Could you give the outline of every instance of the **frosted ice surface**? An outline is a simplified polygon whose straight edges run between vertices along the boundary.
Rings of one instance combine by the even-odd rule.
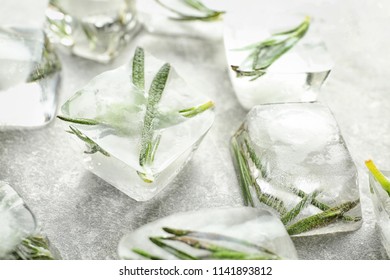
[[[8,254],[14,250],[16,246],[20,244],[21,240],[25,237],[34,232],[36,227],[35,220],[31,212],[27,209],[22,200],[14,190],[10,186],[5,183],[0,181],[0,220],[1,224],[0,231],[0,259],[6,259]]]
[[[83,118],[101,120],[104,124],[93,126],[76,125],[80,130],[94,141],[112,156],[106,157],[99,153],[85,156],[85,162],[90,170],[127,194],[137,200],[145,200],[154,195],[164,187],[183,166],[209,129],[214,119],[214,112],[208,110],[191,118],[186,118],[179,114],[180,110],[204,104],[209,99],[193,91],[178,75],[172,67],[167,83],[161,99],[158,105],[158,114],[154,122],[154,135],[162,135],[150,172],[157,178],[153,183],[145,183],[138,177],[137,172],[145,172],[144,167],[139,164],[143,123],[146,110],[147,94],[154,77],[163,63],[147,54],[145,60],[145,92],[139,90],[131,83],[132,67],[131,62],[117,69],[106,72],[94,78],[63,105],[62,110],[64,115],[74,118]],[[82,149],[86,146],[79,140]]]
[[[352,160],[338,127],[329,109],[317,103],[286,103],[256,106],[249,112],[242,128],[236,135],[238,139],[247,139],[259,160],[260,170],[253,166],[251,171],[253,176],[257,181],[262,191],[276,196],[282,199],[287,209],[291,210],[302,199],[292,192],[291,187],[299,189],[307,194],[317,191],[321,193],[316,198],[332,208],[348,201],[353,201],[359,198],[359,193],[356,168]],[[331,229],[322,228],[312,232],[321,233],[336,231],[344,231],[356,229],[360,224],[355,222],[340,222],[339,226],[332,226]],[[309,205],[300,214],[302,218],[322,212],[316,207]],[[354,208],[349,212],[353,216],[361,216],[360,206]]]
[[[140,259],[140,256],[130,250],[136,248],[146,251],[153,255],[159,256],[165,259],[175,259],[175,257],[160,248],[149,241],[149,237],[170,236],[161,229],[165,227],[177,229],[197,231],[207,233],[214,233],[247,241],[267,249],[284,259],[297,259],[296,250],[283,225],[276,216],[263,209],[243,208],[232,208],[228,209],[205,209],[198,211],[181,213],[175,214],[145,225],[126,235],[122,238],[118,246],[118,254],[120,259]],[[237,244],[216,242],[218,244],[236,250],[242,249],[246,252],[251,252],[250,248],[237,247]],[[199,256],[204,254],[185,245],[174,244],[186,252],[190,252],[194,255]]]

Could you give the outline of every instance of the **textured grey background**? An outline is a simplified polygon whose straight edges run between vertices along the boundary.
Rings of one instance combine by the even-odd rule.
[[[229,80],[222,42],[206,42],[194,39],[153,36],[142,31],[112,64],[102,65],[61,53],[64,69],[61,103],[94,76],[127,62],[136,45],[140,45],[161,59],[171,62],[186,80],[215,100],[217,117],[213,127],[202,143],[191,161],[165,191],[148,202],[136,202],[83,168],[82,164],[76,161],[73,151],[68,146],[68,137],[57,119],[44,129],[32,131],[0,131],[0,179],[7,181],[17,189],[38,218],[44,231],[66,259],[98,259],[115,258],[118,241],[126,233],[146,223],[176,212],[211,207],[243,205],[239,188],[233,169],[228,148],[228,140],[240,124],[246,113],[238,104]],[[361,229],[352,233],[293,239],[301,259],[379,259],[387,257],[380,243],[368,190],[367,174],[364,165],[364,159],[373,158],[382,169],[390,169],[390,102],[389,95],[390,59],[388,29],[390,25],[390,3],[384,1],[340,1],[330,0],[326,1],[294,1],[298,4],[292,9],[303,10],[324,23],[323,36],[335,61],[335,66],[321,94],[320,100],[331,108],[337,119],[354,160],[359,170],[364,223]],[[284,9],[290,1],[273,1],[273,7],[268,6],[270,1],[250,1],[253,9],[265,10]],[[249,1],[227,1],[230,8]]]

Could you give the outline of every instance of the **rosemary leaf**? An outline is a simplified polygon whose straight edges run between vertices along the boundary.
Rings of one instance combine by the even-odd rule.
[[[265,260],[274,259],[273,256],[266,254],[258,254],[242,252],[234,250],[221,246],[216,245],[208,242],[185,236],[175,236],[171,237],[167,237],[163,239],[181,242],[193,248],[198,249],[209,251],[211,254],[205,258],[218,259],[232,259],[240,260],[248,259],[246,260],[253,259],[258,259]]]
[[[183,116],[187,118],[191,118],[209,109],[214,107],[214,103],[212,101],[208,101],[208,102],[198,106],[180,110],[179,113]]]
[[[250,176],[250,172],[247,168],[244,162],[245,160],[240,152],[236,137],[234,135],[231,140],[231,151],[233,162],[233,164],[237,174],[239,183],[240,184],[244,199],[244,203],[247,207],[249,205],[253,207],[254,207],[254,203],[250,192],[251,181]]]
[[[134,55],[132,67],[132,81],[133,83],[138,89],[143,90],[145,89],[145,77],[144,69],[145,59],[144,50],[141,48],[137,47]]]
[[[206,240],[218,241],[222,241],[229,242],[248,247],[249,248],[255,249],[265,253],[271,255],[275,258],[281,258],[276,255],[276,254],[269,250],[263,247],[253,243],[247,241],[232,237],[219,234],[215,233],[203,232],[187,230],[183,230],[164,227],[163,226],[163,230],[168,233],[172,234],[179,237],[182,236],[186,236],[205,239]]]
[[[290,235],[294,235],[302,233],[316,228],[321,227],[333,222],[339,218],[345,213],[357,206],[361,200],[357,199],[359,200],[351,201],[347,202],[340,205],[327,210],[318,214],[308,217],[297,222],[287,227],[287,230]]]
[[[306,17],[300,25],[290,30],[273,34],[271,37],[261,42],[239,49],[239,51],[246,50],[252,50],[246,59],[247,60],[252,61],[250,70],[242,70],[239,66],[233,65],[231,66],[232,70],[236,72],[237,77],[254,77],[250,80],[255,80],[265,74],[265,70],[284,54],[297,44],[302,37],[306,34],[310,24],[310,17]]]
[[[153,141],[154,129],[154,124],[155,118],[157,114],[157,106],[162,96],[168,77],[170,70],[170,64],[164,64],[160,69],[154,78],[151,85],[147,102],[146,113],[144,119],[144,123],[142,131],[141,142],[141,149],[139,158],[139,162],[142,167],[151,160],[152,154]]]
[[[376,166],[372,160],[367,160],[365,163],[367,167],[376,180],[377,180],[382,187],[388,194],[390,197],[390,181]]]
[[[150,237],[149,240],[162,249],[173,255],[179,259],[186,260],[194,260],[198,259],[198,258],[180,250],[174,247],[169,245],[162,241],[165,238],[155,237]]]
[[[84,134],[79,130],[76,128],[72,126],[68,126],[71,130],[72,134],[76,135],[79,139],[85,142],[86,144],[90,149],[90,151],[86,151],[84,152],[88,154],[92,154],[98,152],[99,152],[108,157],[110,156],[110,154],[102,148],[94,141],[90,138]]]
[[[93,119],[81,118],[72,118],[59,115],[56,117],[64,121],[78,124],[85,125],[98,125],[102,123]]]
[[[189,15],[181,12],[165,4],[160,0],[155,0],[156,2],[166,9],[173,13],[177,15],[179,17],[170,17],[170,19],[180,21],[191,21],[195,20],[204,21],[216,21],[221,19],[221,16],[226,12],[222,11],[216,11],[209,8],[204,5],[201,1],[195,0],[182,0],[183,4],[187,5],[187,7],[191,8],[198,12],[202,13],[202,15],[198,16]]]
[[[132,249],[133,252],[147,259],[152,260],[163,260],[163,258],[153,255],[152,255],[148,253],[143,250],[136,248]]]

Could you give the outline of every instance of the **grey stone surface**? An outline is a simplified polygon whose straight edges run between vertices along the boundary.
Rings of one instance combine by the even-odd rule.
[[[186,80],[201,90],[205,88],[216,103],[216,122],[191,161],[167,189],[152,200],[145,202],[136,202],[84,169],[70,148],[67,136],[58,120],[43,129],[32,131],[0,131],[0,179],[8,182],[16,188],[36,215],[44,231],[65,259],[97,259],[116,258],[116,248],[121,237],[126,233],[156,219],[181,211],[194,210],[207,207],[240,206],[242,201],[238,184],[233,169],[228,148],[229,138],[243,120],[246,112],[237,101],[230,83],[222,44],[191,39],[155,36],[142,32],[112,64],[102,65],[61,53],[64,70],[61,99],[65,100],[97,74],[127,62],[136,46],[140,45],[161,59],[172,63]],[[390,3],[384,0],[362,1],[347,0],[343,1],[294,1],[324,23],[324,38],[335,61],[335,67],[322,91],[320,100],[329,106],[334,113],[353,158],[359,168],[360,186],[364,222],[361,229],[351,233],[294,239],[300,259],[379,259],[387,257],[378,237],[371,201],[368,196],[368,179],[364,164],[364,159],[373,158],[381,169],[390,169],[390,100],[388,96],[390,71],[388,64],[390,60],[390,42],[388,34]],[[255,1],[259,10],[271,1]],[[275,1],[277,7],[285,7],[290,1]],[[235,1],[243,7],[246,1]]]

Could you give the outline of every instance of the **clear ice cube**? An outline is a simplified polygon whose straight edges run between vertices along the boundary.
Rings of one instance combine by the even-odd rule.
[[[26,206],[18,194],[7,184],[0,181],[0,220],[1,224],[0,231],[0,259],[9,259],[11,254],[24,238],[28,236],[36,230],[36,224],[34,216]]]
[[[256,106],[249,112],[244,123],[233,137],[231,142],[232,154],[246,203],[255,206],[265,204],[278,213],[291,235],[312,235],[355,230],[361,226],[361,215],[357,171],[349,153],[334,117],[328,108],[318,103],[286,103],[284,104],[272,104]]]
[[[56,109],[60,77],[61,65],[56,55],[51,48],[42,31],[37,29],[0,28],[0,128],[19,127],[39,127],[48,123],[54,117]]]
[[[369,183],[370,181],[370,191],[376,217],[377,223],[379,230],[382,243],[384,246],[389,257],[390,255],[390,197],[388,193],[384,190],[380,184],[370,172]],[[388,178],[390,178],[390,171],[383,171],[382,173]]]
[[[210,20],[206,21],[200,20],[177,20],[173,19],[181,16],[174,12],[170,11],[168,7],[172,8],[176,11],[180,12],[186,15],[197,17],[206,15],[204,13],[192,8],[185,4],[183,0],[160,0],[159,2],[167,6],[164,7],[155,0],[144,0],[142,1],[137,1],[137,8],[140,20],[148,32],[161,35],[190,37],[210,40],[215,41],[222,40],[223,30],[223,24],[222,17],[215,20]],[[218,11],[221,9],[215,1],[205,1],[203,0],[202,3],[208,7]]]
[[[138,249],[163,259],[178,259],[173,254],[151,242],[150,237],[171,237],[175,235],[162,229],[167,228],[178,230],[191,231],[177,236],[182,237],[189,238],[190,242],[194,240],[202,242],[204,244],[212,244],[232,250],[243,253],[250,258],[277,259],[297,259],[297,254],[294,246],[282,223],[272,214],[268,211],[263,209],[255,209],[247,207],[240,208],[218,209],[205,209],[198,211],[179,213],[169,216],[143,226],[124,236],[119,243],[118,248],[118,254],[120,259],[143,259],[146,258],[133,251]],[[223,256],[214,251],[215,254],[207,250],[200,249],[196,249],[177,240],[160,239],[159,240],[196,258],[213,259],[223,259]],[[243,255],[240,257],[231,255],[229,259],[245,259]]]
[[[4,182],[0,181],[0,221],[1,225],[0,230],[0,260],[4,259],[13,260],[42,260],[61,259],[60,255],[56,248],[52,246],[47,238],[40,233],[34,216],[22,199],[18,194],[11,186]]]
[[[191,117],[185,117],[180,111],[187,108],[193,108],[203,104],[212,106],[212,102],[205,97],[192,90],[171,67],[161,99],[155,107],[152,134],[154,143],[158,142],[155,148],[150,147],[154,154],[152,164],[142,165],[141,156],[144,147],[142,141],[146,123],[145,119],[151,84],[156,74],[164,63],[146,53],[145,58],[145,89],[141,90],[132,83],[132,62],[114,70],[105,72],[92,79],[85,87],[80,90],[61,107],[64,117],[75,119],[87,119],[100,122],[96,125],[70,124],[94,142],[95,147],[84,153],[83,160],[88,169],[123,192],[136,200],[143,201],[151,198],[164,188],[183,167],[188,160],[212,125],[215,113],[211,110],[206,110]],[[86,148],[85,141],[80,141],[80,137],[74,135],[79,148],[83,153]]]
[[[74,54],[89,59],[101,62],[106,63],[113,59],[126,42],[137,32],[139,25],[137,20],[134,0],[51,0],[46,14],[47,18],[46,29],[50,40],[66,47]]]
[[[252,80],[253,77],[238,77],[235,71],[229,69],[230,78],[237,97],[241,105],[248,110],[257,105],[272,103],[297,102],[309,102],[316,101],[320,88],[330,73],[333,63],[324,42],[317,36],[315,20],[312,20],[309,28],[305,35],[298,42],[298,43],[276,60],[271,66],[264,70],[265,74],[256,79]],[[224,37],[225,51],[229,67],[234,66],[239,66],[241,70],[247,71],[251,71],[253,60],[247,60],[252,50],[245,47],[261,42],[277,32],[285,31],[297,26],[303,20],[301,18],[289,16],[283,16],[283,26],[278,21],[279,17],[275,17],[273,20],[265,21],[259,30],[258,17],[248,16],[243,18],[231,17],[227,16],[225,20]]]

